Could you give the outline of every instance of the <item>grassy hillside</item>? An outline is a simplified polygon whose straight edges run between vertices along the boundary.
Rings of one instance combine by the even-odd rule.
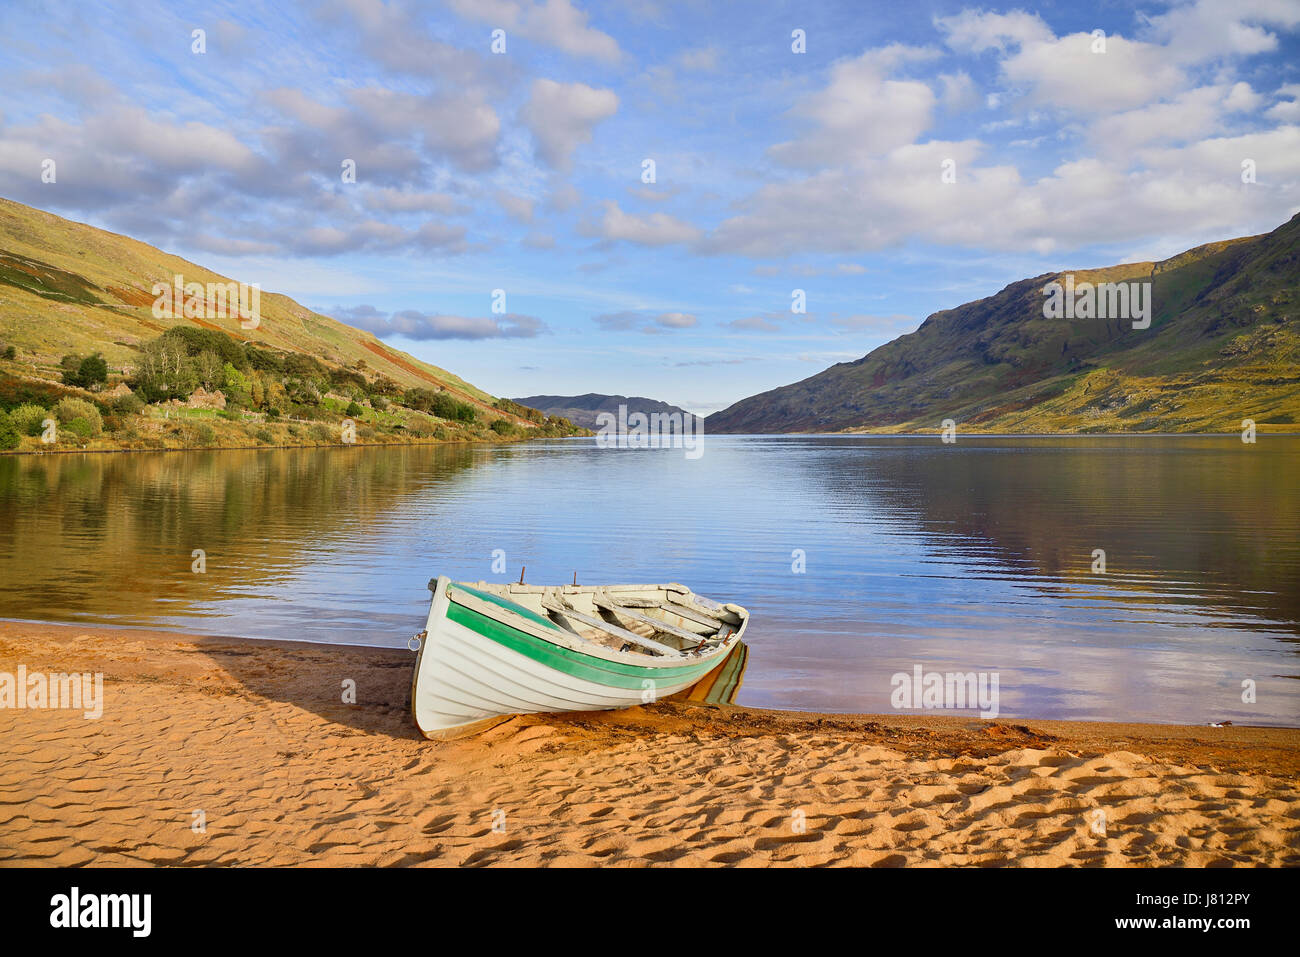
[[[985,299],[935,313],[918,328],[853,362],[838,364],[803,381],[742,400],[705,420],[712,432],[872,431],[905,432],[938,430],[943,419],[953,419],[960,429],[987,432],[1227,432],[1240,430],[1242,419],[1252,418],[1261,430],[1295,431],[1300,419],[1300,219],[1299,215],[1267,235],[1207,244],[1161,262],[1072,271],[1075,283],[1151,281],[1151,328],[1135,330],[1127,319],[1043,318],[1044,285],[1065,278],[1066,271],[1022,280]]]
[[[530,434],[570,434],[572,425],[493,397],[447,371],[386,346],[374,336],[307,309],[290,298],[262,290],[257,327],[247,329],[237,313],[203,300],[198,314],[188,318],[180,307],[161,318],[154,315],[154,283],[170,284],[178,273],[186,283],[229,283],[228,278],[137,241],[0,198],[0,412],[23,408],[18,449],[58,447],[81,440],[80,447],[167,447],[327,443],[338,440],[344,418],[356,424],[357,442],[521,437]],[[180,349],[184,386],[152,387],[146,373]],[[39,442],[37,407],[48,410],[61,427],[79,419],[90,422],[53,442]],[[79,360],[101,355],[108,371],[105,380],[83,383],[67,373]],[[103,422],[93,416],[55,408],[65,397],[94,404]]]

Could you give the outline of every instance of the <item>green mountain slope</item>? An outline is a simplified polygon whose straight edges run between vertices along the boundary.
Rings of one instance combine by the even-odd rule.
[[[374,375],[384,375],[405,388],[439,388],[483,410],[492,410],[492,396],[450,373],[383,344],[375,336],[309,310],[288,297],[262,290],[259,327],[242,329],[238,317],[156,318],[152,315],[154,282],[171,283],[177,273],[187,282],[226,283],[230,279],[144,243],[0,198],[0,342],[17,347],[20,358],[16,371],[56,379],[62,354],[102,352],[111,369],[130,368],[141,344],[180,324],[220,330],[239,340],[284,351],[304,353],[343,368],[361,364]]]
[[[1245,417],[1281,432],[1300,422],[1300,215],[1268,234],[1201,246],[1164,261],[1073,271],[1074,283],[1151,282],[1151,327],[1143,330],[1122,319],[1044,318],[1045,284],[1064,280],[1065,272],[1018,281],[993,296],[932,314],[920,327],[853,362],[838,364],[805,380],[748,398],[706,418],[711,432],[877,431],[898,432],[938,430],[943,419],[953,419],[961,429],[989,432],[1219,432],[1239,430]]]

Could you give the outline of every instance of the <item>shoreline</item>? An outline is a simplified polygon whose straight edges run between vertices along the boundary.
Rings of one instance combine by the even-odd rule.
[[[246,451],[251,450],[269,451],[307,449],[352,448],[377,448],[458,445],[490,445],[509,444],[533,440],[533,436],[495,439],[455,439],[381,443],[367,442],[290,445],[191,446],[185,447],[135,448],[79,448],[6,450],[0,451],[0,455],[32,455],[137,453]],[[563,438],[556,436],[549,436],[545,438]]]
[[[329,649],[383,656],[410,655],[412,667],[415,653],[404,648],[342,642],[313,641],[309,639],[267,638],[243,635],[211,634],[129,624],[81,623],[0,617],[0,643],[10,634],[33,633],[60,639],[101,631],[135,640],[192,642],[197,646],[207,642],[224,642],[246,645],[250,650],[265,647],[286,652]],[[1004,717],[985,719],[972,715],[952,715],[940,713],[891,712],[884,713],[765,708],[751,705],[719,705],[714,706],[757,716],[770,715],[821,721],[849,721],[887,723],[911,719],[968,725],[1022,725],[1027,723],[1054,727],[1057,732],[1087,729],[1148,729],[1152,731],[1167,730],[1219,732],[1248,729],[1263,731],[1295,732],[1300,749],[1300,723],[1289,725],[1252,725],[1231,723],[1218,729],[1209,724],[1111,721],[1030,717]],[[1298,757],[1296,771],[1300,775],[1300,761]]]
[[[585,438],[589,435],[551,436],[514,435],[508,436],[439,439],[426,439],[379,442],[360,440],[349,443],[273,444],[198,446],[142,448],[120,447],[98,448],[41,448],[0,450],[0,455],[18,456],[22,455],[87,454],[173,452],[208,452],[256,450],[265,451],[308,449],[389,448],[459,445],[500,445],[515,444],[543,439]]]
[[[1243,726],[1211,727],[901,715],[835,715],[704,705],[672,699],[624,711],[516,717],[473,737],[443,743],[420,739],[406,705],[414,653],[394,649],[0,621],[0,672],[103,673],[103,716],[93,721],[72,710],[0,708],[0,790],[7,794],[0,818],[0,865],[595,864],[1110,865],[1300,865],[1300,729]],[[354,683],[356,703],[344,702],[348,680]]]

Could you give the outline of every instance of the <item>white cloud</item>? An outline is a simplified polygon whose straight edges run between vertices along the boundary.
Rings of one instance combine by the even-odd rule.
[[[1167,101],[1103,117],[1093,124],[1088,138],[1091,145],[1105,153],[1119,157],[1131,157],[1135,149],[1145,144],[1192,142],[1222,131],[1229,114],[1252,110],[1257,106],[1260,99],[1246,83],[1238,83],[1230,87],[1223,85],[1202,87],[1190,90]]]
[[[511,32],[572,55],[592,58],[608,62],[617,62],[621,56],[620,48],[613,37],[588,25],[588,14],[576,8],[567,0],[543,0],[537,3],[526,0],[448,0],[448,5],[460,15],[507,31],[507,47]]]
[[[773,333],[782,331],[782,328],[770,313],[763,315],[754,315],[723,323],[724,327],[743,332],[750,332]]]
[[[607,331],[637,331],[648,334],[659,334],[669,331],[694,327],[698,321],[696,315],[680,312],[665,312],[656,314],[634,310],[627,310],[594,316],[592,321]]]
[[[571,165],[572,153],[580,143],[590,142],[593,126],[616,113],[619,101],[617,95],[611,90],[594,88],[582,83],[561,83],[548,79],[536,79],[532,85],[529,99],[520,112],[520,117],[532,133],[542,159],[554,168],[567,169]]]
[[[532,199],[514,194],[501,190],[496,193],[496,200],[509,217],[521,223],[531,223],[534,216],[534,203]]]
[[[334,316],[341,321],[370,332],[382,338],[397,336],[415,340],[479,340],[497,338],[532,338],[549,331],[545,323],[535,317],[515,314],[485,317],[469,317],[405,310],[386,316],[370,305],[334,310]]]
[[[461,95],[427,96],[412,95],[378,87],[367,87],[350,92],[349,98],[361,115],[385,136],[400,137],[411,129],[419,134],[428,151],[447,156],[469,171],[482,171],[496,165],[495,149],[501,126],[498,116],[492,106],[472,96]]]
[[[1287,84],[1279,88],[1277,95],[1284,98],[1279,100],[1264,113],[1267,117],[1286,123],[1300,122],[1300,84]]]
[[[1289,127],[1245,133],[1260,123],[1265,99],[1226,64],[1215,65],[1212,82],[1195,87],[1189,79],[1188,58],[1167,48],[1179,30],[1166,24],[1149,35],[1166,34],[1166,44],[1108,35],[1104,53],[1094,53],[1090,32],[1057,38],[1037,14],[966,12],[936,21],[950,48],[971,54],[994,50],[1006,89],[988,94],[989,106],[1012,105],[1014,117],[981,127],[986,133],[1021,124],[1041,134],[1010,145],[1068,144],[1054,170],[1026,179],[1014,164],[980,165],[989,148],[977,140],[923,142],[936,102],[968,102],[975,90],[963,73],[936,75],[937,100],[925,84],[895,74],[926,56],[925,49],[886,47],[834,65],[823,89],[804,98],[793,113],[805,115],[814,127],[801,139],[772,147],[773,157],[814,171],[802,178],[769,182],[735,205],[740,212],[726,219],[698,245],[705,252],[766,257],[877,250],[915,240],[937,244],[1041,252],[1096,243],[1128,243],[1149,235],[1227,236],[1274,227],[1279,214],[1300,202],[1300,129]],[[1217,28],[1231,34],[1237,23],[1300,21],[1274,4],[1249,0],[1233,9],[1204,0],[1197,9],[1215,11]],[[1300,83],[1283,87],[1265,117],[1287,123],[1300,117]],[[1241,55],[1255,49],[1245,32],[1215,48]],[[1244,189],[1239,176],[1244,159],[1255,160],[1260,181]],[[953,161],[957,181],[942,182],[939,164]]]
[[[989,49],[1005,50],[1009,43],[1018,46],[1052,40],[1055,36],[1038,15],[1020,11],[1001,14],[967,9],[954,16],[935,18],[935,26],[945,35],[947,45],[954,50],[967,53],[980,53]]]
[[[1277,38],[1267,27],[1291,28],[1300,23],[1300,6],[1291,0],[1200,0],[1173,7],[1165,13],[1150,17],[1149,22],[1154,36],[1162,41],[1169,57],[1179,62],[1192,63],[1203,62],[1230,56],[1243,56],[1272,51],[1277,48]]]
[[[1134,108],[1184,88],[1188,82],[1182,70],[1168,61],[1160,47],[1127,39],[1118,35],[1105,38],[1105,52],[1093,52],[1093,37],[1087,33],[1076,33],[1059,39],[1041,40],[1023,44],[1019,51],[1002,62],[1005,80],[1012,86],[1028,90],[1026,98],[1030,104],[1090,114]]]
[[[887,72],[903,63],[929,58],[934,52],[894,44],[833,65],[829,85],[799,102],[787,115],[811,123],[814,129],[797,139],[773,146],[770,151],[774,159],[787,165],[812,168],[860,162],[907,143],[913,142],[930,125],[936,98],[928,84],[919,81],[886,79]]]
[[[942,88],[941,99],[944,107],[951,112],[961,112],[978,107],[981,101],[971,77],[962,70],[954,74],[941,74],[938,79]]]
[[[701,245],[705,251],[757,256],[877,250],[915,239],[943,245],[1044,252],[1089,244],[1131,242],[1150,235],[1230,236],[1273,228],[1281,215],[1300,201],[1300,126],[1260,133],[1208,139],[1183,146],[1144,146],[1135,157],[1101,158],[1091,156],[1065,162],[1035,181],[1025,182],[1013,166],[978,167],[970,144],[929,143],[900,149],[865,170],[826,170],[804,180],[763,187],[745,205],[746,212],[723,222]],[[942,155],[967,156],[957,162],[957,183],[941,184],[938,173]],[[1239,175],[1245,158],[1256,161],[1259,184],[1244,188]]]
[[[587,235],[597,235],[606,240],[615,241],[623,240],[641,245],[655,246],[694,242],[702,235],[698,228],[682,220],[664,213],[653,213],[642,217],[624,212],[615,201],[604,201],[604,215],[596,225],[586,224],[583,228]]]
[[[433,79],[464,94],[477,96],[494,83],[500,66],[487,67],[483,54],[458,48],[430,37],[413,9],[398,2],[390,3],[383,0],[334,0],[333,4],[323,5],[322,16],[329,20],[337,10],[345,11],[350,20],[349,30],[365,54],[388,70]]]
[[[281,88],[268,91],[263,98],[279,112],[297,122],[294,127],[270,133],[272,142],[297,165],[337,168],[342,157],[357,161],[359,182],[378,173],[392,173],[394,180],[404,180],[432,159],[446,159],[468,172],[481,172],[495,167],[501,123],[493,107],[473,94],[422,96],[375,86],[368,86],[346,91],[344,105],[330,106],[313,100],[298,90]]]
[[[376,211],[395,213],[410,212],[426,212],[444,214],[451,214],[460,211],[459,205],[453,197],[445,193],[402,190],[390,187],[367,187],[362,194],[362,202],[369,208]]]

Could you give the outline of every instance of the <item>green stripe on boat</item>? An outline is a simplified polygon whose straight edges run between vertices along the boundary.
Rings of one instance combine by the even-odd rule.
[[[606,686],[629,689],[642,688],[644,678],[665,683],[697,680],[717,665],[716,659],[690,665],[669,667],[646,667],[619,663],[558,646],[514,628],[452,601],[448,606],[446,617],[510,649],[563,673]]]
[[[451,587],[456,591],[463,591],[481,600],[494,604],[529,620],[555,630],[563,630],[552,621],[519,604],[499,596],[462,584],[456,584]]]

